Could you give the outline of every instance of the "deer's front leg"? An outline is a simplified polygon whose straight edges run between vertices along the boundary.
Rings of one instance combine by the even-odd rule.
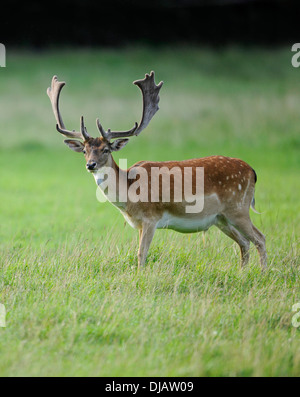
[[[139,241],[138,262],[138,268],[143,267],[146,261],[148,251],[154,235],[156,228],[156,224],[146,223],[144,223],[142,228],[139,232]]]

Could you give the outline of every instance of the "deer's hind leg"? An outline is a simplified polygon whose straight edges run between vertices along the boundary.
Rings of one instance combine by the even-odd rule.
[[[220,216],[216,225],[221,231],[233,240],[238,244],[240,248],[241,258],[241,265],[242,267],[246,266],[249,260],[249,255],[250,241],[239,232],[234,226],[230,224],[224,216]]]
[[[252,224],[252,226],[254,234],[254,243],[258,251],[260,256],[261,266],[264,269],[268,268],[267,267],[267,255],[265,241],[265,237],[263,233]]]
[[[230,217],[229,221],[235,228],[239,230],[239,232],[254,244],[258,251],[260,257],[260,261],[262,269],[266,269],[267,265],[267,256],[265,242],[265,237],[262,232],[259,231],[252,223],[249,214],[236,214]]]

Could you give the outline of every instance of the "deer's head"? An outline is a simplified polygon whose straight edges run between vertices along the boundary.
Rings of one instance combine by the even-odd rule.
[[[95,172],[105,165],[110,165],[111,157],[111,152],[121,150],[129,141],[129,137],[139,135],[142,130],[145,129],[158,109],[159,96],[159,92],[163,82],[156,85],[154,79],[154,72],[151,72],[150,75],[146,74],[145,79],[134,81],[134,84],[140,88],[143,98],[143,112],[141,120],[139,124],[136,122],[132,130],[115,132],[109,129],[105,131],[100,123],[99,119],[96,120],[97,127],[102,137],[93,138],[89,135],[85,126],[83,117],[80,118],[80,131],[70,130],[66,129],[61,116],[59,108],[59,99],[60,93],[65,83],[59,81],[55,75],[52,79],[51,86],[47,91],[57,123],[56,128],[62,135],[73,139],[68,139],[64,141],[73,151],[80,152],[84,154],[86,161],[86,167],[89,172]]]
[[[112,142],[112,143],[101,137],[91,138],[87,140],[82,142],[78,140],[74,140],[70,139],[64,141],[68,146],[68,147],[74,151],[83,153],[86,160],[86,167],[89,172],[94,173],[105,165],[109,165],[110,160],[111,152],[120,150],[128,143],[129,139],[118,139]]]

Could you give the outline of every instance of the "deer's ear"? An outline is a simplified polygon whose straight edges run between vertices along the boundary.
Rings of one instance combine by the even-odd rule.
[[[129,139],[116,139],[110,146],[112,151],[118,151],[122,149],[129,141]]]
[[[68,147],[74,151],[78,152],[82,152],[84,148],[84,146],[82,142],[75,140],[64,140],[64,142]]]

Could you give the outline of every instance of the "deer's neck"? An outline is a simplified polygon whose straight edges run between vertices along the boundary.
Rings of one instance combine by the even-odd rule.
[[[116,206],[121,209],[126,209],[127,193],[127,174],[127,170],[120,169],[111,155],[106,163],[103,167],[93,174],[97,185],[102,191],[102,192],[110,202]]]

